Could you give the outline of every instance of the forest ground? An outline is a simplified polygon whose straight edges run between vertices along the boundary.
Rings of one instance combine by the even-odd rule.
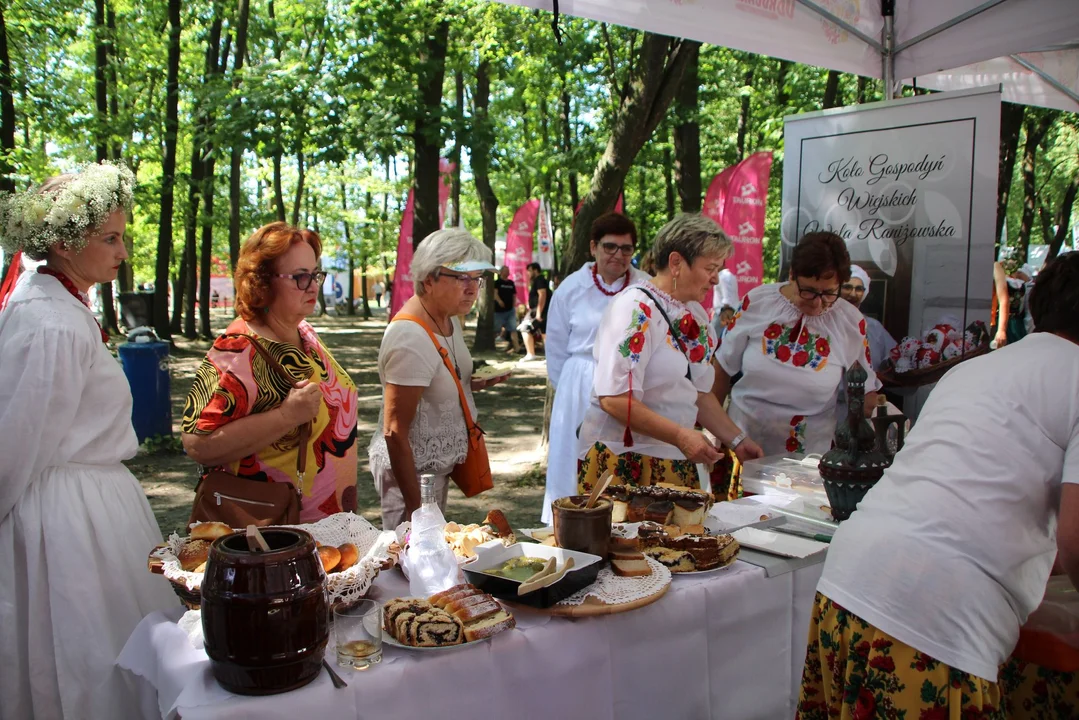
[[[485,431],[495,485],[494,489],[468,500],[452,484],[446,518],[463,523],[480,522],[491,507],[503,510],[513,527],[533,527],[539,525],[546,467],[545,449],[540,450],[547,369],[543,361],[519,365],[507,382],[475,393],[480,422]],[[378,496],[374,488],[366,451],[377,422],[382,395],[377,372],[377,354],[386,323],[386,310],[373,308],[374,318],[366,321],[356,317],[326,315],[309,319],[323,341],[358,387],[358,512],[377,526],[381,525]],[[197,476],[196,464],[178,449],[179,443],[146,443],[136,457],[125,463],[141,482],[164,536],[183,527],[190,512]],[[178,438],[184,403],[197,369],[210,345],[209,341],[190,341],[178,336],[171,358],[171,389],[174,438]],[[478,354],[475,358],[501,363],[516,358],[505,353],[500,342],[498,351]],[[212,317],[214,333],[222,332],[232,313],[215,310]],[[466,328],[466,337],[471,347],[475,321]]]

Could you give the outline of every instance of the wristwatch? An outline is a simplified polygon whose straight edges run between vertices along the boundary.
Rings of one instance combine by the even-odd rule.
[[[728,443],[728,447],[734,449],[744,441],[748,436],[745,431],[741,431]]]

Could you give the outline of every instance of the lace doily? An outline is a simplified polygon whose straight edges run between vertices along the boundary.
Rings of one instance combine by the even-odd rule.
[[[556,607],[581,605],[590,596],[606,605],[617,605],[626,604],[653,596],[671,584],[672,578],[669,569],[651,557],[645,556],[652,571],[649,577],[623,577],[615,575],[608,565],[601,569],[594,583],[556,604]]]
[[[366,593],[384,565],[391,566],[393,561],[389,552],[389,546],[396,539],[393,532],[381,532],[361,516],[350,513],[337,513],[314,523],[289,526],[308,531],[315,540],[325,545],[336,546],[349,542],[355,544],[361,557],[355,565],[343,571],[326,575],[330,604],[350,603],[360,599]],[[174,533],[168,538],[167,545],[155,554],[162,560],[163,575],[172,582],[183,585],[191,591],[199,591],[204,573],[186,572],[181,568],[177,555],[188,538]]]

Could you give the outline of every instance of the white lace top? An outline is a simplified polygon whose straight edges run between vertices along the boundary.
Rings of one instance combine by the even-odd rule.
[[[408,435],[417,473],[448,474],[455,465],[463,461],[467,454],[467,435],[456,383],[424,329],[413,321],[391,322],[384,335],[378,358],[380,382],[384,390],[387,383],[425,388]],[[472,415],[476,419],[476,411],[469,383],[473,368],[473,362],[464,339],[460,325],[454,320],[454,335],[449,338],[436,335],[441,345],[450,351],[450,360],[460,368],[464,390]],[[372,470],[390,467],[386,444],[382,433],[385,405],[380,408],[378,424],[368,449]]]

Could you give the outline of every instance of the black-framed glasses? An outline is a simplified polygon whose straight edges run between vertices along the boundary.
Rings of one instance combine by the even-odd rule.
[[[464,289],[475,283],[477,288],[481,289],[485,287],[486,279],[484,275],[476,276],[454,272],[444,268],[439,268],[438,277],[445,277],[453,279],[460,283]]]
[[[606,255],[613,256],[619,252],[625,257],[631,257],[635,250],[635,246],[631,244],[629,245],[624,245],[612,242],[603,242],[599,244]]]
[[[810,288],[803,288],[796,282],[799,293],[800,299],[811,301],[819,298],[823,304],[830,305],[836,302],[840,296],[840,289],[821,291]]]
[[[848,293],[853,293],[864,294],[866,290],[864,286],[860,285],[856,285],[851,283],[846,283],[841,286],[842,291]]]
[[[302,291],[308,290],[313,282],[321,285],[327,276],[327,273],[323,271],[318,271],[314,273],[277,274],[276,273],[275,277],[294,280],[298,289]]]

